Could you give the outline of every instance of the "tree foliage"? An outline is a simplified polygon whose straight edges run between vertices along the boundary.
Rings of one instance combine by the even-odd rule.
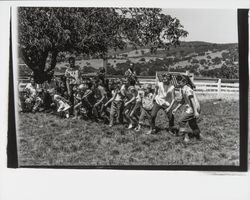
[[[18,17],[19,35],[18,33],[20,55],[28,66],[33,70],[36,82],[41,83],[51,78],[56,64],[58,55],[62,52],[73,52],[79,54],[83,54],[105,58],[109,49],[125,49],[127,45],[131,45],[135,48],[139,46],[149,45],[153,53],[158,47],[167,48],[178,45],[180,37],[186,37],[188,33],[183,28],[179,20],[168,15],[162,14],[161,9],[145,8],[69,8],[47,7],[20,7],[18,10]]]

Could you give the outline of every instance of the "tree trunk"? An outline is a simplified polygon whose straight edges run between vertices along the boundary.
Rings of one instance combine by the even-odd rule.
[[[50,67],[45,71],[49,72],[53,70],[54,70],[55,66],[56,66],[57,60],[58,51],[53,51],[52,54],[50,65]]]
[[[56,65],[57,61],[57,59],[58,51],[53,51],[49,68],[46,71],[45,68],[48,55],[48,51],[42,52],[40,52],[36,54],[28,55],[25,50],[22,50],[21,54],[24,61],[27,66],[33,71],[34,75],[34,79],[36,83],[41,84],[45,82],[46,81],[50,81],[52,78],[54,74],[54,71],[53,71]]]
[[[108,60],[106,54],[103,58],[103,66],[105,70],[105,76],[107,73],[107,68]]]
[[[103,58],[103,66],[105,70],[105,75],[106,75],[108,71],[106,70],[108,70],[107,67],[108,63],[108,59],[106,58],[107,57]]]
[[[53,77],[51,75],[50,77],[47,71],[45,71],[45,69],[46,63],[48,55],[48,52],[44,52],[38,59],[36,64],[36,68],[33,70],[34,74],[34,79],[36,83],[41,84],[48,80],[49,80]]]

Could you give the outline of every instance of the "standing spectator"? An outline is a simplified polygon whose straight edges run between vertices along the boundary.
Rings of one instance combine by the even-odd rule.
[[[74,103],[74,92],[79,84],[80,82],[80,78],[81,76],[79,66],[75,66],[75,59],[74,57],[70,57],[69,60],[69,68],[67,68],[65,72],[66,82],[67,91],[69,96],[72,107],[73,109]],[[74,110],[70,111],[73,112],[73,111]]]
[[[125,77],[127,78],[129,85],[134,86],[137,84],[140,86],[140,84],[136,75],[134,68],[134,64],[132,63],[131,63],[129,68],[125,73]]]

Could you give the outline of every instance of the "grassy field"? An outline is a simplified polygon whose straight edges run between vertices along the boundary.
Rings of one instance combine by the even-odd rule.
[[[157,125],[161,129],[156,135],[145,135],[146,129],[139,132],[130,131],[120,125],[110,128],[106,125],[89,121],[66,119],[62,119],[52,114],[38,113],[34,114],[28,113],[24,113],[19,115],[18,140],[19,166],[32,165],[239,165],[239,101],[222,101],[214,102],[210,100],[201,101],[202,109],[202,115],[199,123],[202,133],[203,138],[201,141],[193,140],[188,144],[184,144],[181,137],[176,137],[169,134],[165,129],[167,125],[163,112],[159,113],[157,119]]]

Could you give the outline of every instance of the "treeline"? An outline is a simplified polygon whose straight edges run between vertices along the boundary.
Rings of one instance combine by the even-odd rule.
[[[239,66],[233,62],[232,61],[228,61],[222,64],[222,66],[217,68],[209,69],[207,65],[205,65],[204,69],[200,69],[200,64],[196,63],[190,63],[189,65],[183,66],[172,67],[172,65],[179,59],[170,59],[164,58],[163,60],[159,59],[154,60],[156,61],[151,60],[150,62],[144,63],[134,63],[136,74],[142,76],[155,76],[156,72],[159,71],[165,71],[184,72],[189,71],[190,73],[194,73],[195,76],[202,77],[221,78],[232,79],[239,78]],[[107,67],[107,70],[108,74],[115,75],[123,75],[128,68],[129,68],[131,61],[128,61],[124,63],[118,63],[116,67],[113,66],[109,64]]]

